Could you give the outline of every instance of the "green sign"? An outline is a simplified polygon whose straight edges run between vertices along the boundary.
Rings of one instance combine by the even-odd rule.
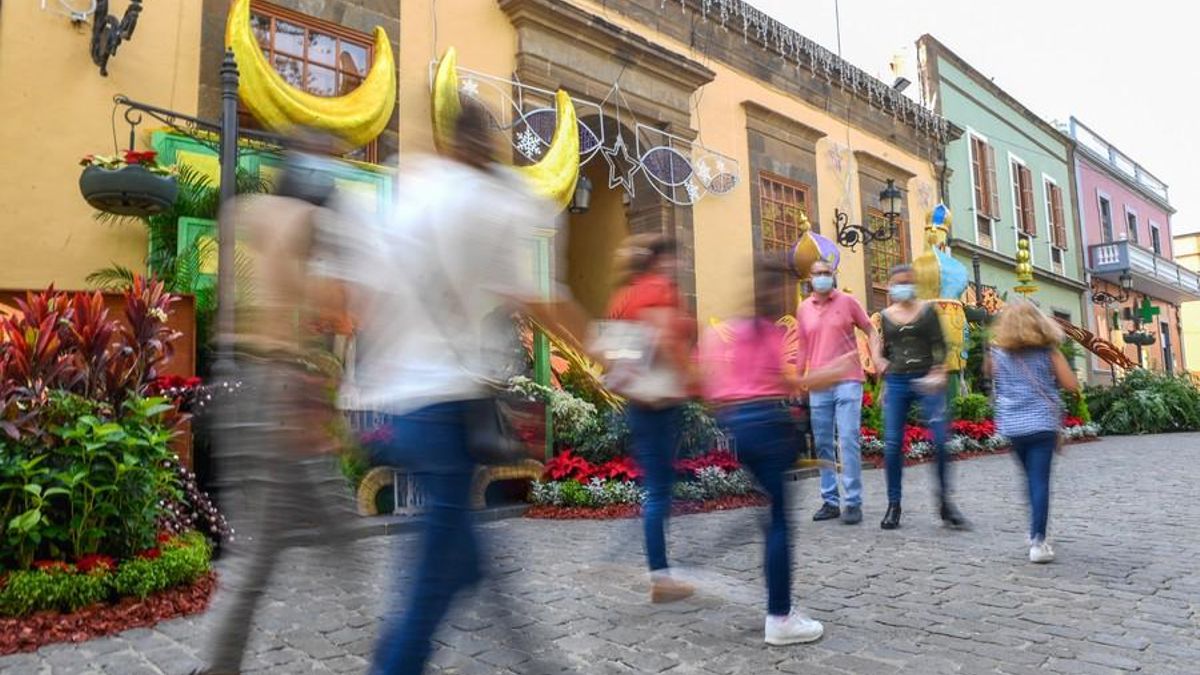
[[[1147,297],[1144,297],[1139,312],[1141,316],[1141,320],[1143,324],[1148,324],[1152,325],[1154,321],[1154,316],[1160,314],[1160,308],[1153,306]]]

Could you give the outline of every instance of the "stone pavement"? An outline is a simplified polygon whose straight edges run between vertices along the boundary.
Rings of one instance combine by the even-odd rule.
[[[647,604],[637,521],[581,522],[510,520],[487,524],[493,579],[457,609],[436,640],[435,673],[805,673],[810,675],[897,673],[1115,673],[1131,671],[1165,675],[1200,672],[1200,504],[1194,488],[1200,479],[1200,434],[1115,439],[1069,447],[1056,466],[1050,528],[1059,562],[1034,567],[1025,558],[1025,511],[1016,465],[1007,455],[956,463],[959,503],[977,527],[968,534],[941,529],[934,523],[929,466],[909,468],[903,528],[885,533],[876,525],[883,511],[883,473],[867,472],[866,522],[857,527],[811,522],[809,515],[818,505],[814,480],[794,484],[795,597],[826,625],[826,636],[816,644],[771,649],[762,644],[764,597],[757,509],[677,518],[671,526],[671,555],[702,587],[696,599],[662,607]],[[393,550],[410,551],[412,535],[367,538],[325,557],[304,548],[291,551],[255,628],[247,671],[270,673],[363,672],[391,579],[405,579],[407,564],[390,562]],[[0,658],[2,673],[185,673],[198,664],[197,649],[203,644],[204,618],[176,620],[77,645],[54,645],[31,654]]]

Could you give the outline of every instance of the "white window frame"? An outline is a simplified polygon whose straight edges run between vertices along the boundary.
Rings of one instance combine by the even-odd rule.
[[[1029,170],[1028,164],[1021,158],[1008,150],[1009,184],[1013,193],[1013,203],[1012,207],[1014,238],[1014,258],[1019,248],[1019,243],[1022,236],[1026,236],[1030,238],[1029,248],[1032,266],[1037,267],[1035,248],[1037,235],[1036,228],[1036,186],[1030,186],[1035,202],[1033,206],[1035,215],[1035,233],[1031,236],[1024,233],[1023,228],[1023,222],[1020,215],[1020,196],[1015,192],[1020,189],[1017,184],[1019,177],[1013,170],[1013,163],[1017,164]]]
[[[1140,238],[1136,232],[1136,226],[1140,224],[1138,213],[1135,209],[1131,208],[1127,205],[1124,205],[1124,211],[1125,239],[1136,245],[1140,245]],[[1128,228],[1130,215],[1133,215],[1135,220],[1135,232],[1131,235]]]
[[[1150,251],[1161,257],[1166,257],[1165,252],[1161,250],[1165,244],[1163,240],[1162,228],[1152,220],[1148,220],[1149,228],[1150,240],[1147,247]],[[1160,250],[1155,251],[1154,244],[1156,231],[1158,235],[1157,239],[1160,245]]]
[[[982,247],[980,243],[978,225],[978,219],[981,215],[976,198],[976,192],[974,182],[975,178],[973,169],[975,161],[972,139],[976,139],[985,144],[991,145],[987,137],[968,126],[966,135],[968,152],[967,165],[967,174],[972,177],[971,188],[972,210],[973,217],[972,222],[973,238],[976,245]],[[998,222],[996,218],[989,216],[985,216],[991,221],[991,243],[990,250],[997,251],[996,223]],[[986,169],[983,177],[986,181]],[[987,161],[985,156],[982,161]]]
[[[1113,201],[1110,195],[1098,189],[1097,190],[1098,226],[1100,230],[1100,243],[1110,243],[1119,241],[1116,237],[1116,232],[1115,225],[1111,221],[1113,214]],[[1112,227],[1113,240],[1108,241],[1104,240],[1104,221],[1103,210],[1101,207],[1101,201],[1107,201],[1109,204],[1110,227]]]

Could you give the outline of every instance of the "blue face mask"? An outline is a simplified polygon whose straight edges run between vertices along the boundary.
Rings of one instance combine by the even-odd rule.
[[[894,284],[889,287],[890,298],[897,302],[906,302],[915,298],[916,293],[914,284]]]
[[[834,285],[834,280],[832,276],[817,276],[812,279],[812,286],[814,291],[820,293],[826,293],[832,290]]]

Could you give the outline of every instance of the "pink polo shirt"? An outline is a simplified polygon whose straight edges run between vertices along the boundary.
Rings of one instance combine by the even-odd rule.
[[[709,328],[700,340],[698,356],[704,375],[704,395],[708,401],[725,403],[770,397],[785,397],[789,392],[783,378],[785,332],[782,327],[767,319],[735,319],[728,322],[728,335],[723,336],[715,329]]]
[[[798,335],[797,369],[800,374],[829,365],[837,358],[849,352],[857,352],[857,341],[854,330],[855,326],[868,334],[873,328],[863,307],[855,297],[835,289],[825,299],[814,293],[802,302],[797,313]],[[846,371],[846,381],[863,381],[865,377],[861,364],[857,362]]]

